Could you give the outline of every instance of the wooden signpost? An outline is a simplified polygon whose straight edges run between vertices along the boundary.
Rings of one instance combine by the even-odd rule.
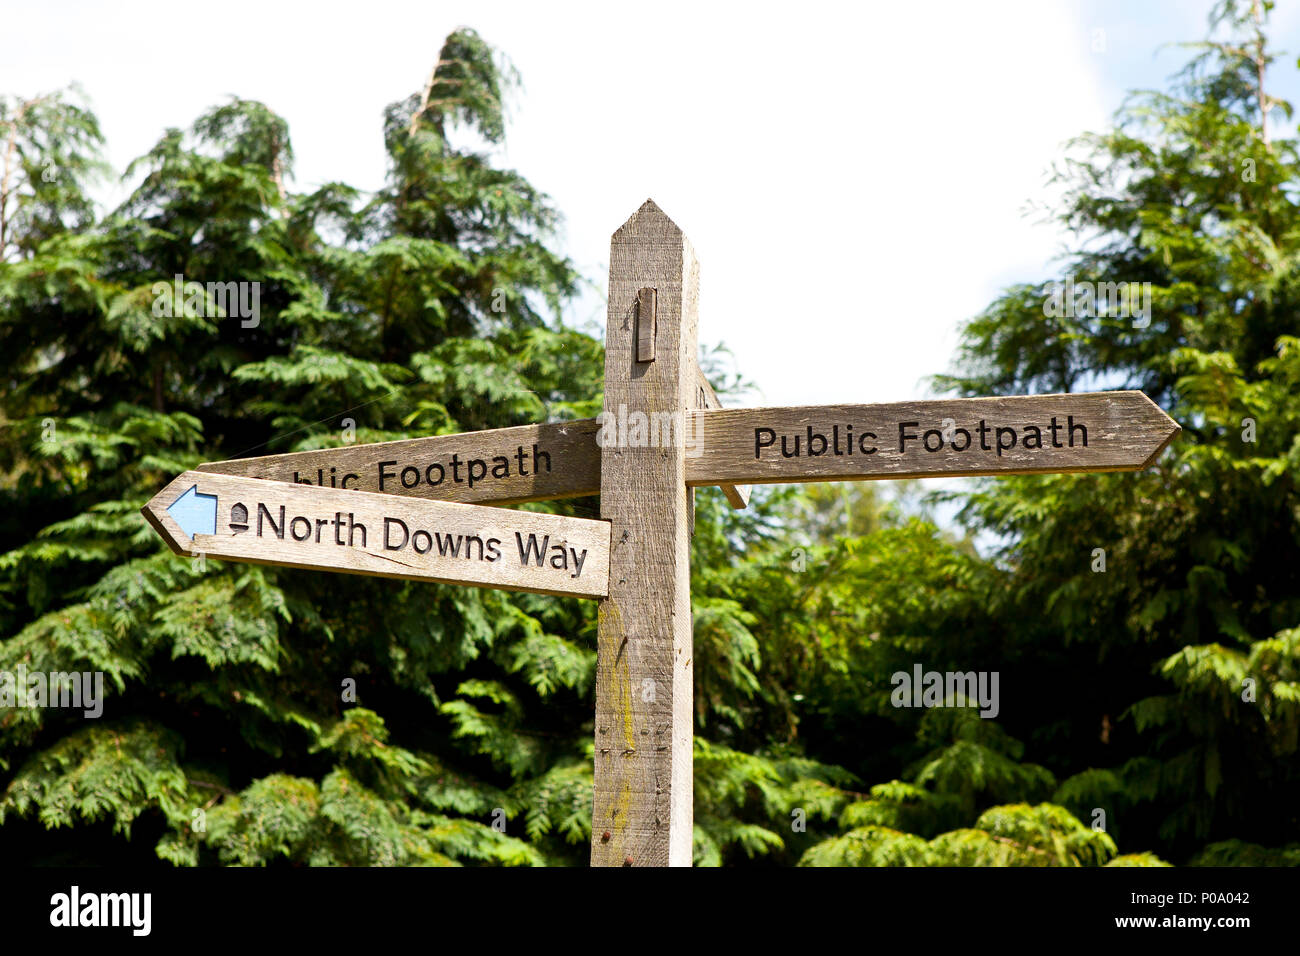
[[[603,521],[299,485],[189,471],[177,477],[145,506],[144,515],[177,554],[201,553],[226,560],[574,596],[599,599],[607,594],[610,523]]]
[[[351,445],[334,448],[201,464],[198,471],[463,503],[504,504],[595,495],[600,491],[600,458],[596,438],[599,427],[594,418],[572,422],[531,425],[383,443]]]
[[[597,441],[602,423],[594,418],[551,423],[256,457],[200,464],[198,471],[439,500],[498,505],[596,495],[600,493],[600,448]],[[718,409],[722,406],[710,384],[691,358],[696,390],[696,409]],[[725,484],[721,487],[734,508],[746,507],[748,490]],[[696,426],[693,417],[685,422],[686,435],[692,435]],[[694,485],[716,484],[697,476]],[[617,427],[617,410],[611,415]]]
[[[719,485],[734,508],[747,505],[749,484],[865,479],[1141,470],[1150,465],[1181,429],[1141,392],[1129,391],[805,407],[723,409],[696,364],[699,264],[683,232],[649,200],[612,236],[603,413],[599,418],[209,463],[174,480],[144,507],[145,516],[177,553],[201,552],[223,559],[600,599],[596,691],[592,866],[691,865],[693,641],[689,581],[694,488]],[[484,506],[598,494],[603,518],[597,521]]]
[[[1140,391],[1105,392],[920,401],[890,404],[734,409],[697,415],[696,436],[701,455],[687,463],[688,485],[711,485],[726,480],[754,483],[1139,470],[1151,464],[1180,428]]]
[[[1177,426],[1140,391],[1125,391],[922,401],[886,404],[724,409],[702,379],[696,407],[685,412],[685,481],[688,487],[721,486],[732,505],[742,509],[749,498],[745,484],[924,477],[1120,471],[1147,468],[1177,432]],[[601,491],[600,421],[585,420],[206,463],[198,471],[440,500],[500,504],[595,495]]]

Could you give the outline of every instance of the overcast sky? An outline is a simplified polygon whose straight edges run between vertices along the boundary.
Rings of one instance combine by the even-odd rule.
[[[728,345],[763,405],[888,401],[928,395],[923,378],[950,367],[958,327],[1011,282],[1044,278],[1065,237],[1024,213],[1027,202],[1045,200],[1044,173],[1072,134],[1103,127],[1130,87],[1160,85],[1185,56],[1161,44],[1204,37],[1208,0],[1190,2],[720,3],[420,2],[40,3],[9,6],[2,87],[26,96],[80,81],[101,119],[116,169],[150,148],[167,126],[188,127],[202,111],[232,95],[260,100],[288,119],[297,159],[295,188],[305,190],[332,179],[373,190],[385,175],[380,116],[385,105],[421,88],[444,36],[459,25],[471,26],[512,60],[523,76],[502,158],[549,195],[566,218],[563,247],[600,291],[575,303],[570,322],[603,324],[609,235],[649,196],[687,232],[702,262],[701,342]],[[1276,71],[1289,85],[1295,72],[1297,13],[1293,2],[1275,16],[1274,44],[1291,51]]]

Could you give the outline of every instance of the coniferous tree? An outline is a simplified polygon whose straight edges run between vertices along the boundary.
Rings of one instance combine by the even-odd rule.
[[[1153,468],[1137,474],[987,479],[962,500],[968,525],[1006,542],[977,592],[983,609],[924,642],[927,655],[948,654],[958,634],[970,653],[971,622],[993,630],[983,659],[1000,661],[1005,702],[998,724],[1023,742],[1011,747],[1002,731],[954,728],[958,742],[913,766],[907,784],[872,788],[870,800],[845,810],[841,824],[858,827],[808,852],[806,862],[1014,862],[984,835],[933,834],[935,825],[958,799],[962,823],[991,802],[1024,801],[1010,829],[984,811],[974,829],[1018,842],[1026,864],[1055,832],[1079,863],[1098,862],[1114,851],[1107,839],[1179,863],[1296,865],[1300,664],[1299,499],[1300,327],[1296,322],[1297,157],[1293,138],[1270,138],[1265,116],[1291,117],[1290,107],[1267,91],[1266,4],[1227,1],[1212,16],[1212,35],[1168,91],[1134,94],[1110,131],[1081,137],[1057,176],[1067,188],[1059,219],[1078,239],[1056,280],[1011,288],[966,326],[958,371],[938,382],[965,396],[1139,387],[1177,419],[1185,431]],[[1100,291],[1110,282],[1133,294],[1104,306],[1061,309],[1063,282]],[[1067,814],[1026,805],[1046,799],[1107,830],[1089,841]],[[903,839],[883,840],[881,825],[928,838],[930,855]],[[1154,863],[1158,857],[1136,853],[1117,862]]]
[[[6,356],[0,425],[0,672],[91,670],[107,675],[103,717],[0,702],[0,832],[14,856],[34,861],[307,864],[585,863],[590,835],[595,612],[589,602],[177,558],[146,528],[138,508],[174,474],[205,460],[592,416],[601,408],[601,342],[557,318],[579,278],[554,247],[558,213],[519,175],[494,164],[513,72],[472,30],[448,36],[422,89],[383,112],[388,180],[371,196],[338,182],[296,193],[288,125],[260,103],[236,99],[165,135],[130,171],[136,187],[121,208],[97,216],[87,190],[103,167],[95,117],[68,94],[0,102],[0,134],[13,144],[0,193],[0,355]],[[750,510],[732,513],[715,490],[698,493],[692,580],[695,627],[695,856],[697,864],[912,865],[1295,864],[1300,592],[1297,587],[1300,354],[1293,299],[1297,160],[1293,140],[1268,136],[1260,114],[1291,115],[1267,90],[1266,4],[1227,3],[1214,16],[1228,37],[1206,44],[1169,92],[1136,95],[1110,131],[1081,138],[1059,174],[1068,187],[1060,214],[1079,239],[1057,280],[1151,285],[1150,313],[1052,309],[1053,282],[1013,287],[966,326],[958,370],[939,384],[966,396],[1138,386],[1173,414],[1185,432],[1153,469],[1139,474],[1002,478],[960,496],[966,534],[991,534],[1005,545],[989,560],[934,521],[912,486],[818,486],[759,491]],[[999,712],[898,707],[893,677],[920,664],[927,670],[1000,672]],[[594,517],[595,500],[526,506]],[[255,315],[223,288],[257,289]]]

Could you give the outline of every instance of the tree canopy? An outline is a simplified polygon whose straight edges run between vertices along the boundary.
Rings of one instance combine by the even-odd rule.
[[[165,134],[126,171],[134,190],[118,208],[101,213],[90,196],[105,166],[99,124],[76,90],[0,101],[5,161],[0,203],[0,671],[103,672],[106,697],[101,718],[0,698],[0,832],[14,858],[47,863],[155,862],[161,865],[585,865],[591,832],[596,607],[577,600],[175,557],[146,525],[139,508],[173,476],[203,461],[594,416],[602,407],[603,343],[560,317],[581,279],[556,242],[559,211],[518,173],[495,163],[514,70],[471,29],[448,36],[423,88],[383,110],[387,181],[372,195],[338,182],[295,193],[289,125],[260,102],[234,99]],[[918,482],[796,486],[757,493],[749,510],[732,512],[716,489],[698,493],[692,574],[695,644],[695,863],[702,865],[1300,865],[1300,574],[1300,284],[1300,161],[1293,139],[1269,137],[1262,113],[1291,117],[1264,86],[1275,57],[1251,8],[1228,2],[1215,11],[1216,32],[1165,90],[1134,94],[1108,130],[1079,137],[1056,172],[1065,199],[1055,213],[1076,241],[1055,276],[1009,288],[966,325],[954,369],[934,382],[960,396],[1140,387],[1183,425],[1183,435],[1144,473],[990,478],[927,500]],[[895,675],[923,671],[998,673],[999,708],[897,706]],[[1148,284],[1150,312],[1049,309],[1055,282]],[[237,314],[207,284],[257,283],[257,315]],[[599,501],[581,499],[525,507],[593,518]],[[961,506],[958,527],[937,525],[932,506],[944,497]],[[987,556],[972,544],[982,534],[999,542]],[[726,363],[702,357],[718,385]]]

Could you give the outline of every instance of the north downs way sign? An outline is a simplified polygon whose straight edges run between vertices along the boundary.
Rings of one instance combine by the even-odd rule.
[[[145,507],[145,514],[174,550],[241,561],[599,598],[591,864],[601,866],[690,865],[692,848],[693,638],[689,582],[693,487],[718,485],[734,507],[745,507],[748,484],[908,477],[1126,471],[1149,467],[1180,428],[1141,392],[1130,391],[804,407],[723,409],[697,366],[698,261],[682,231],[649,201],[614,234],[611,245],[603,412],[599,420],[544,424],[210,463],[177,478]],[[598,494],[602,521],[575,519],[487,506]]]
[[[594,598],[607,595],[610,523],[603,521],[315,487],[186,471],[146,504],[144,515],[177,554],[200,553],[226,560]]]

